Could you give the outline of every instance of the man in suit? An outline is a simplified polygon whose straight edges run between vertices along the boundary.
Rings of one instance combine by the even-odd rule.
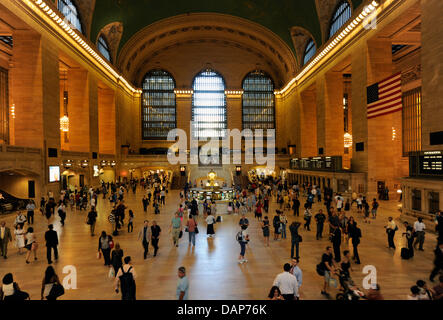
[[[12,243],[12,236],[10,230],[6,225],[5,221],[2,221],[0,224],[0,245],[1,253],[5,260],[6,258],[7,260],[7,253],[8,239],[10,243],[11,241]]]
[[[48,264],[52,264],[51,255],[51,249],[55,250],[54,251],[54,254],[55,260],[58,260],[58,252],[57,248],[58,244],[58,237],[57,233],[54,229],[53,231],[53,226],[51,223],[48,227],[49,231],[46,231],[45,236],[47,251],[47,256]]]
[[[145,219],[143,228],[140,231],[138,237],[139,240],[142,239],[142,243],[144,250],[144,259],[146,259],[148,254],[149,244],[149,242],[151,238],[152,233],[151,232],[151,228],[149,228],[149,221]]]

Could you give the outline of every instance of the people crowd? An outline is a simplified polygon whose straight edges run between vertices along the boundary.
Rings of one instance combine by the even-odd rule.
[[[327,298],[331,298],[331,287],[337,288],[336,299],[360,299],[383,300],[379,285],[375,284],[366,292],[361,291],[352,279],[353,265],[362,264],[358,246],[365,238],[357,224],[357,218],[368,224],[377,218],[378,202],[375,198],[369,203],[365,196],[353,194],[349,199],[327,187],[322,188],[308,183],[290,185],[286,180],[269,176],[256,176],[248,186],[233,185],[233,196],[227,205],[226,215],[239,215],[238,229],[235,239],[239,246],[238,264],[243,265],[248,262],[246,258],[250,242],[256,236],[248,230],[252,221],[252,212],[260,228],[264,246],[270,247],[270,236],[273,232],[273,241],[290,241],[290,250],[287,263],[283,264],[283,272],[277,275],[271,286],[268,298],[272,300],[298,300],[302,291],[303,268],[300,263],[309,253],[302,252],[303,233],[313,232],[319,247],[325,248],[315,269],[316,273],[323,278],[321,294]],[[104,230],[99,233],[97,255],[109,269],[108,276],[114,280],[115,291],[124,300],[136,300],[136,275],[131,256],[126,256],[117,239],[122,232],[132,233],[135,227],[143,259],[154,258],[158,255],[162,229],[155,220],[145,219],[142,226],[135,226],[135,217],[140,213],[126,204],[127,194],[141,192],[143,213],[170,215],[170,223],[167,232],[174,247],[179,247],[183,235],[187,232],[188,245],[195,249],[197,236],[205,225],[208,242],[215,238],[217,226],[222,220],[217,203],[210,199],[196,199],[191,192],[191,185],[187,182],[180,194],[179,204],[174,212],[165,212],[170,177],[165,174],[150,176],[125,182],[109,183],[102,182],[99,188],[86,187],[63,190],[57,203],[53,197],[41,198],[39,209],[43,217],[47,219],[48,227],[43,240],[47,249],[48,268],[43,279],[41,298],[51,300],[63,295],[63,288],[51,264],[59,258],[58,246],[59,242],[58,234],[51,222],[56,213],[59,217],[61,228],[65,228],[65,221],[69,224],[67,209],[80,212],[85,211],[85,222],[89,225],[91,238],[95,236],[95,227],[99,214],[106,214],[97,209],[99,194],[111,203],[111,211],[106,215],[110,226],[108,233]],[[8,244],[14,240],[19,253],[26,249],[26,263],[30,263],[31,256],[36,260],[40,240],[35,236],[33,227],[36,205],[32,202],[26,206],[26,212],[17,212],[13,231],[4,222],[0,222],[0,247],[3,258],[7,260]],[[443,216],[440,211],[436,216],[436,229],[438,236],[433,269],[429,278],[432,283],[438,275],[440,284],[428,287],[424,280],[418,280],[404,296],[410,300],[425,300],[442,299],[443,293]],[[427,227],[420,216],[414,224],[405,223],[404,242],[402,259],[412,259],[415,250],[422,251]],[[4,276],[0,294],[0,298],[30,299],[29,294],[21,290],[9,272]],[[177,299],[187,299],[189,287],[185,266],[178,269]],[[395,236],[399,229],[394,219],[389,217],[385,227],[389,249],[395,249]],[[272,201],[275,203],[275,213],[270,210]],[[325,246],[323,238],[329,239],[330,245]],[[356,211],[351,210],[354,202],[358,205]],[[154,249],[151,257],[150,245]]]

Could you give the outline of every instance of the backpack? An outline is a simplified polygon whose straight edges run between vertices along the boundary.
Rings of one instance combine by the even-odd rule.
[[[242,231],[239,231],[236,236],[236,240],[239,242],[243,241],[243,236]]]
[[[317,263],[316,270],[317,274],[321,276],[324,276],[325,274],[325,270],[323,264],[324,263],[319,263],[318,265]]]
[[[126,273],[124,272],[123,267],[121,267],[122,273],[123,274],[119,277],[122,295],[122,300],[135,300],[135,293],[136,289],[135,285],[135,281],[131,272],[132,266],[131,266]]]

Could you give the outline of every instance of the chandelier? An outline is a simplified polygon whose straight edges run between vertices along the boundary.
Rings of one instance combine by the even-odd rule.
[[[344,146],[345,148],[349,148],[352,147],[352,135],[347,132],[344,135]]]
[[[64,132],[68,132],[69,130],[69,119],[67,115],[64,115],[64,116],[60,118],[60,130]]]

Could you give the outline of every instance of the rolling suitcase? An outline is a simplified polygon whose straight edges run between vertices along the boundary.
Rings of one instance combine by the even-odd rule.
[[[409,259],[410,257],[410,250],[407,248],[402,248],[401,251],[401,255],[402,259]]]

